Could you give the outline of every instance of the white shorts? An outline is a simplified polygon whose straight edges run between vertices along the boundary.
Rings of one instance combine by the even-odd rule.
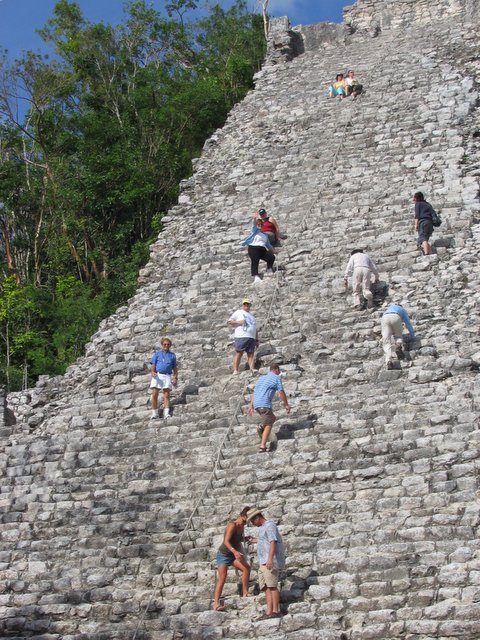
[[[173,389],[172,380],[172,376],[169,374],[163,374],[157,373],[156,376],[151,378],[150,388],[163,389]]]

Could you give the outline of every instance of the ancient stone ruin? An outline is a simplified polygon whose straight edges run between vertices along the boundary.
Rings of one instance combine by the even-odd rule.
[[[475,0],[361,0],[345,10],[344,24],[290,28],[287,19],[272,24],[268,56],[252,90],[207,143],[152,249],[150,262],[140,273],[138,293],[102,325],[87,346],[85,355],[60,378],[42,379],[34,389],[7,397],[10,412],[0,426],[2,445],[0,457],[1,553],[0,638],[55,640],[199,640],[263,638],[300,640],[479,639],[480,631],[479,444],[480,175],[479,62],[479,3]],[[288,550],[280,619],[262,620],[264,596],[240,599],[233,570],[224,591],[226,613],[212,611],[215,552],[228,519],[246,505],[257,505],[278,522]],[[263,373],[272,361],[281,363],[292,413],[287,417],[279,405],[275,451],[260,455],[255,427],[246,413],[255,378],[246,372],[231,376],[232,334],[225,321],[247,293],[261,329],[257,363]],[[408,310],[418,337],[409,344],[408,358],[386,371],[380,343],[380,311],[355,311],[341,281],[350,250],[364,248],[377,263],[382,278],[375,302],[400,301]],[[276,216],[287,236],[277,255],[278,272],[254,288],[242,239],[248,234],[253,211],[262,205]],[[181,363],[172,419],[149,421],[148,362],[162,335],[169,335]],[[433,235],[435,255],[422,257],[415,243],[412,194],[420,189],[440,213],[444,223]],[[335,74],[353,68],[366,89],[357,99],[329,99],[327,88]]]

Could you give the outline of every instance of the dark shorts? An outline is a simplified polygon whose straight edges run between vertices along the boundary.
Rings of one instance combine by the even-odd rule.
[[[420,244],[425,241],[428,241],[431,236],[433,232],[433,225],[431,220],[420,220],[419,225],[417,242]]]
[[[231,566],[233,563],[235,559],[234,554],[230,552],[226,553],[226,554],[220,551],[218,551],[216,557],[216,564],[219,565],[224,565]]]
[[[276,419],[271,408],[257,408],[256,411],[258,415],[257,418],[261,425],[273,425]]]
[[[256,340],[252,338],[235,338],[234,343],[236,353],[237,352],[242,352],[253,353],[255,349],[256,344]]]

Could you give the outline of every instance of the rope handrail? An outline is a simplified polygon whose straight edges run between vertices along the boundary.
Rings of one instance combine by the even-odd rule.
[[[242,392],[236,405],[225,433],[219,444],[212,469],[200,496],[196,502],[188,519],[174,547],[157,578],[157,582],[139,619],[131,640],[136,640],[139,629],[144,622],[150,606],[160,587],[159,582],[163,577],[183,540],[186,533],[189,529],[194,517],[202,503],[205,496],[218,469],[224,446],[232,430],[235,420],[238,424],[238,417],[240,409],[244,402],[244,396],[250,383],[246,382],[243,387]],[[272,310],[278,294],[281,288],[278,261],[274,275],[274,285],[267,311],[267,315],[261,328],[268,327],[273,317]],[[353,106],[351,103],[348,117],[343,126],[342,137],[343,142],[347,128],[351,125],[353,117],[356,112],[363,96],[363,92],[356,97],[352,98]],[[332,162],[323,184],[323,188],[329,184],[337,165],[337,161],[343,145],[339,143],[333,157]],[[322,189],[319,188],[311,205],[303,217],[300,225],[303,232],[308,228],[307,219],[321,197]],[[382,58],[386,54],[384,50]]]
[[[140,626],[144,623],[148,610],[160,587],[160,581],[161,581],[184,539],[185,534],[189,530],[194,517],[202,503],[215,475],[218,470],[224,446],[233,428],[235,421],[237,424],[241,406],[245,403],[244,396],[248,389],[249,382],[245,382],[240,395],[230,419],[228,426],[218,446],[213,466],[203,489],[192,510],[188,519],[177,540],[173,549],[166,561],[160,573],[157,577],[156,584],[142,613],[137,624],[131,640],[136,640]],[[266,318],[261,328],[268,326],[271,319],[271,313],[275,301],[276,295],[280,289],[279,278],[279,273],[278,268],[274,273],[274,278],[275,284],[271,295]]]

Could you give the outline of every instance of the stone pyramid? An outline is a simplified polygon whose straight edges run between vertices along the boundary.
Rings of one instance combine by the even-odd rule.
[[[480,639],[479,429],[480,159],[478,1],[472,0],[360,0],[345,10],[343,25],[323,24],[291,29],[286,18],[272,23],[268,56],[252,90],[207,143],[151,251],[151,260],[140,273],[138,293],[102,325],[87,346],[86,354],[61,377],[41,380],[33,390],[11,395],[3,422],[0,473],[1,541],[0,638],[59,640],[198,640],[266,638],[273,640]],[[247,504],[259,506],[278,523],[286,544],[287,564],[282,580],[283,619],[262,620],[264,597],[240,599],[233,570],[224,589],[226,613],[213,612],[214,559],[226,522]],[[263,374],[272,360],[281,362],[292,413],[287,417],[279,406],[274,452],[259,455],[257,435],[245,411],[256,379],[247,372],[231,376],[232,336],[225,320],[248,294],[261,329],[257,363]],[[277,217],[286,236],[277,255],[278,271],[254,287],[242,239],[248,234],[253,212],[261,205]],[[172,419],[149,421],[148,362],[162,335],[170,335],[180,366]],[[380,308],[385,300],[404,303],[418,335],[409,345],[408,358],[391,371],[385,370],[380,341]],[[375,313],[354,310],[341,282],[349,251],[363,247],[377,263],[381,277]],[[423,258],[415,245],[412,194],[420,189],[440,213],[444,223],[433,235],[435,255]],[[335,74],[353,68],[366,90],[357,99],[328,99],[328,85]]]

